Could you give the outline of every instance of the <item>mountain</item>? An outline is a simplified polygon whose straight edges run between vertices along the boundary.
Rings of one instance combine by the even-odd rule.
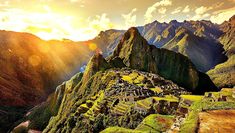
[[[119,41],[124,33],[124,32],[125,31],[121,30],[109,29],[111,30],[102,31],[93,39],[89,41],[98,45],[98,46],[102,51],[104,56],[107,56],[111,54],[113,50],[116,46]]]
[[[158,73],[164,77],[192,91],[197,91],[194,93],[198,93],[201,88],[205,88],[217,90],[208,76],[204,79],[208,86],[199,86],[203,76],[200,72],[199,73],[192,63],[188,58],[180,54],[167,50],[163,49],[159,49],[152,45],[149,45],[147,41],[141,36],[137,28],[130,28],[124,35],[120,42],[117,46],[113,53],[109,58],[111,60],[116,57],[122,59],[125,65],[131,68],[149,72]],[[202,90],[199,92],[204,92]],[[211,90],[206,90],[209,91]]]
[[[213,69],[208,72],[208,73],[213,80],[216,85],[220,87],[233,87],[235,84],[235,16],[234,16],[230,18],[230,20],[225,22],[221,24],[221,28],[224,32],[224,33],[219,39],[225,50],[226,56],[227,54],[228,59],[227,61],[218,65]]]
[[[54,92],[54,88],[69,77],[73,75],[78,72],[80,68],[90,57],[93,52],[89,49],[87,45],[64,40],[65,41],[45,41],[31,34],[25,33],[14,32],[6,31],[0,31],[0,68],[0,98],[1,96],[0,105],[0,133],[2,129],[9,129],[10,124],[18,119],[22,117],[26,110],[40,103],[46,99],[50,93]]]
[[[0,58],[0,63],[1,67],[0,74],[0,87],[1,85],[0,94],[1,98],[0,105],[18,106],[31,105],[35,105],[39,103],[46,98],[48,94],[52,92],[54,87],[58,85],[59,82],[64,80],[74,74],[76,70],[75,69],[79,70],[78,66],[82,64],[86,60],[88,53],[91,53],[87,47],[82,45],[78,45],[72,42],[64,42],[54,41],[46,42],[35,36],[27,33],[21,33],[5,31],[0,31],[0,45],[1,49]],[[77,57],[80,57],[80,60],[77,60]]]
[[[222,45],[218,43],[211,40],[208,40],[202,37],[196,36],[189,30],[183,27],[179,27],[175,32],[176,32],[175,36],[162,47],[173,51],[178,52],[186,56],[192,60],[194,64],[199,70],[204,72],[207,71],[212,68],[226,59],[226,56],[222,54],[224,51]]]
[[[201,20],[203,21],[189,21],[179,22],[175,20],[170,21],[172,22],[166,23],[161,23],[157,21],[141,26],[137,27],[140,33],[148,42],[150,44],[154,45],[159,48],[164,48],[178,52],[190,58],[196,67],[198,69],[203,72],[207,72],[209,70],[213,68],[218,64],[226,61],[226,57],[224,53],[223,45],[218,41],[219,38],[223,33],[219,25],[213,23],[209,21]],[[113,40],[110,44],[110,41],[105,41],[105,39],[101,39],[106,43],[102,43],[102,46],[108,46],[108,50],[103,51],[113,51],[124,31],[108,30],[109,31],[101,32],[104,38],[109,38],[111,35]],[[105,56],[111,54],[105,52]]]
[[[177,52],[178,52],[186,56],[191,60],[198,70],[203,72],[207,72],[214,82],[220,87],[231,86],[235,85],[233,78],[234,65],[233,65],[228,68],[226,64],[224,66],[220,63],[234,64],[230,62],[234,59],[230,58],[234,53],[234,15],[230,20],[223,23],[219,25],[206,20],[196,21],[188,21],[178,22],[175,20],[173,20],[168,23],[161,23],[157,21],[141,26],[137,27],[140,33],[148,42],[150,44],[154,45],[159,48],[163,48]],[[99,38],[103,48],[103,51],[110,51],[108,52],[104,52],[105,57],[111,53],[117,45],[124,31],[109,30],[102,32],[103,38],[107,38],[111,35],[113,40],[111,44],[110,41],[105,41],[106,39]],[[223,80],[223,75],[229,80]],[[110,49],[104,49],[107,45]],[[216,69],[215,67],[220,64]],[[99,42],[96,44],[99,45]],[[229,74],[232,72],[232,75]],[[207,71],[212,70],[209,72]]]
[[[132,27],[126,32],[110,57],[105,58],[98,52],[92,57],[87,65],[85,72],[77,74],[69,80],[58,86],[55,92],[49,97],[47,101],[28,112],[24,119],[13,129],[13,132],[24,131],[43,131],[44,133],[63,132],[99,132],[109,127],[118,126],[128,128],[141,130],[145,124],[144,123],[151,115],[151,119],[157,118],[171,122],[166,125],[169,128],[180,105],[179,99],[184,95],[189,96],[193,93],[200,93],[208,91],[218,91],[206,74],[201,73],[197,70],[189,59],[183,55],[164,49],[160,49],[148,44],[146,40],[140,35],[137,28]],[[193,96],[201,99],[203,96]],[[165,131],[168,129],[162,129],[159,131]],[[116,65],[122,61],[121,65]],[[154,114],[153,118],[151,114]]]
[[[55,86],[66,80],[80,70],[80,67],[85,65],[93,53],[101,53],[106,59],[102,62],[101,68],[118,68],[129,67],[133,69],[138,69],[138,71],[153,72],[165,78],[165,80],[170,80],[182,87],[187,91],[200,94],[206,91],[212,91],[217,89],[209,78],[219,87],[231,87],[235,86],[234,73],[234,16],[229,20],[220,25],[205,20],[199,21],[190,21],[178,22],[174,20],[168,23],[161,23],[156,21],[143,26],[137,27],[139,33],[137,34],[136,28],[133,32],[127,32],[123,39],[125,31],[112,29],[101,32],[98,36],[91,40],[80,42],[74,42],[69,40],[57,41],[59,40],[45,41],[31,34],[5,31],[0,31],[0,45],[1,49],[0,56],[0,64],[2,69],[0,71],[0,97],[1,95],[0,108],[0,131],[4,132],[9,129],[15,121],[23,117],[27,110],[40,103],[47,98],[49,94],[55,91]],[[92,67],[100,66],[100,64],[93,64],[90,70],[85,71],[84,82],[89,80],[90,76],[97,72],[100,68],[94,71]],[[44,112],[48,115],[56,115],[55,111]],[[45,102],[42,107],[47,107],[49,103]],[[210,78],[205,74],[202,72],[207,72]],[[95,60],[100,60],[100,56]],[[36,117],[37,112],[32,118]],[[57,96],[49,96],[55,98]],[[36,108],[35,110],[41,110]]]

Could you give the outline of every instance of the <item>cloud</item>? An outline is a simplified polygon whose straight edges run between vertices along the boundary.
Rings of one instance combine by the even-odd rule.
[[[8,7],[9,5],[9,1],[5,1],[0,3],[0,7]]]
[[[153,14],[157,9],[157,7],[164,6],[168,6],[172,5],[172,1],[170,0],[162,0],[159,2],[157,2],[152,5],[153,6],[148,7],[148,8],[144,16],[145,20],[145,23],[147,23],[151,22],[153,18]]]
[[[96,36],[100,31],[105,30],[112,28],[113,28],[114,25],[105,13],[91,17],[87,19],[70,16],[57,13],[52,10],[49,10],[48,7],[42,7],[43,11],[41,12],[29,12],[25,10],[17,8],[11,8],[5,9],[0,12],[0,24],[2,28],[2,29],[12,31],[27,32],[32,33],[38,36],[43,39],[47,40],[54,39],[64,39],[62,38],[70,39],[75,41],[86,40],[90,39]]]
[[[195,15],[190,19],[193,20],[201,20],[206,18],[210,16],[210,14],[205,12],[209,12],[208,11],[213,9],[213,6],[208,7],[202,6],[195,9]]]
[[[183,13],[187,13],[191,11],[190,10],[189,5],[185,6],[185,7],[182,11]]]
[[[182,11],[181,10],[182,7],[180,7],[176,8],[173,12],[172,10],[171,14],[176,14]]]
[[[122,14],[123,19],[124,17],[126,27],[129,27],[137,25],[136,24],[136,17],[137,19],[136,15],[133,14],[138,10],[135,8],[133,9],[132,10],[130,13],[126,14]]]
[[[212,22],[220,24],[221,23],[227,20],[229,20],[229,18],[233,16],[235,13],[235,7],[232,8],[221,10],[214,12],[213,13],[213,14],[210,18],[210,19]]]
[[[165,8],[161,7],[163,8],[158,9],[158,12],[161,14],[165,14],[166,12],[166,8]]]
[[[108,18],[106,13],[104,13],[100,15],[96,15],[95,18],[90,18],[90,17],[88,18],[89,26],[90,28],[97,31],[98,32],[103,30],[107,30],[108,29],[113,28],[114,24],[113,26],[113,23],[111,23],[109,18]]]
[[[208,7],[202,6],[200,7],[195,9],[195,13],[198,15],[201,15],[210,10],[214,8],[212,7]]]

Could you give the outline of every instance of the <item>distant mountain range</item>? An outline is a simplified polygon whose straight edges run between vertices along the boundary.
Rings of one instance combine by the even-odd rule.
[[[221,24],[215,24],[209,21],[201,20],[203,21],[190,21],[178,22],[174,20],[168,23],[162,23],[155,21],[149,24],[143,26],[137,27],[140,33],[148,42],[150,44],[154,45],[159,48],[163,48],[177,52],[178,52],[188,57],[194,64],[199,71],[203,72],[207,72],[211,77],[217,86],[222,87],[235,85],[234,73],[234,69],[235,65],[232,61],[233,56],[235,52],[234,27],[235,15],[227,21]],[[118,41],[125,31],[115,30],[109,30],[100,33],[95,39],[103,43],[98,43],[99,46],[102,46],[102,48],[108,48],[102,51],[108,51],[108,55],[118,43]],[[224,76],[220,73],[227,76],[226,81],[222,81]],[[229,66],[220,63],[224,63],[229,62]],[[214,68],[219,64],[221,64],[219,68]],[[210,72],[207,71],[211,70]]]

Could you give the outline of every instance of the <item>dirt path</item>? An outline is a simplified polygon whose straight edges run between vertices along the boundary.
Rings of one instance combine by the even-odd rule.
[[[213,110],[215,111],[211,111],[203,112],[199,113],[199,133],[235,133],[235,110]]]

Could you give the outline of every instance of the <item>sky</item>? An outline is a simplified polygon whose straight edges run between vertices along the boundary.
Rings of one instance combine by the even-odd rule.
[[[81,41],[94,38],[100,31],[111,29],[127,29],[132,26],[141,26],[156,20],[160,22],[168,22],[172,20],[182,21],[187,20],[210,20],[214,23],[218,23],[219,24],[228,19],[235,14],[235,0],[0,0],[0,29],[21,32],[28,32],[36,35],[45,40],[56,39],[60,40],[63,39],[70,39],[76,41]]]

